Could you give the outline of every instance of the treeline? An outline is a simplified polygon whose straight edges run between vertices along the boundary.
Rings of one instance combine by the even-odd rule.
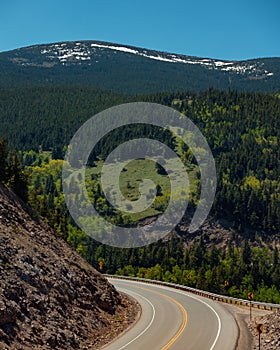
[[[198,242],[186,247],[183,239],[175,235],[168,241],[159,241],[148,246],[134,249],[120,249],[99,244],[86,236],[81,232],[79,232],[81,240],[77,249],[84,257],[88,258],[92,265],[99,270],[99,261],[103,262],[102,273],[115,274],[153,279],[180,284],[220,294],[247,299],[247,291],[253,291],[255,295],[255,300],[276,303],[280,303],[280,273],[279,252],[277,248],[267,248],[251,247],[252,243],[245,239],[239,248],[234,241],[234,237],[223,247],[219,248],[209,242],[207,233],[201,236]]]
[[[277,247],[272,250],[265,248],[251,248],[247,240],[243,241],[242,246],[238,249],[231,240],[225,248],[219,249],[212,244],[212,247],[206,246],[204,237],[200,237],[200,242],[192,245],[188,248],[183,248],[181,239],[175,238],[165,245],[161,242],[154,245],[149,249],[144,248],[127,252],[126,260],[128,263],[116,269],[106,265],[112,263],[112,258],[108,255],[106,248],[101,252],[97,249],[95,255],[96,261],[100,260],[100,252],[104,257],[104,270],[115,274],[144,278],[153,279],[180,284],[200,289],[209,291],[214,293],[247,299],[247,295],[248,291],[253,291],[255,295],[256,300],[275,303],[280,303],[280,276],[279,253]]]
[[[99,159],[106,159],[109,154],[118,146],[124,142],[135,139],[143,137],[148,138],[159,141],[165,144],[174,151],[176,146],[176,141],[174,137],[170,131],[156,126],[137,123],[132,125],[129,124],[118,128],[105,135],[96,145],[91,153],[87,164],[93,166],[95,161]],[[133,159],[135,153],[139,151],[135,147],[135,146],[131,149],[129,143],[126,148],[126,154],[120,154],[120,156],[116,150],[115,154],[121,158],[119,159]],[[149,144],[149,150],[152,154],[151,146]],[[139,147],[143,147],[142,143]],[[162,158],[164,155],[162,152]],[[156,154],[157,152],[153,152]]]

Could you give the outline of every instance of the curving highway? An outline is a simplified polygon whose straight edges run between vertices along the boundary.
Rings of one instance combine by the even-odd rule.
[[[142,308],[142,313],[138,322],[127,332],[110,344],[103,348],[103,350],[172,350],[235,350],[238,336],[238,329],[235,321],[232,315],[220,304],[208,299],[164,286],[154,285],[132,281],[114,279],[110,277],[110,281],[119,290],[134,297],[140,304]]]

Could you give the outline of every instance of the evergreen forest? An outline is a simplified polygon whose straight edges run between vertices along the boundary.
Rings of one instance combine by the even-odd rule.
[[[1,141],[0,146],[0,181],[13,190],[32,207],[35,217],[40,215],[75,249],[95,267],[99,269],[99,261],[103,261],[103,272],[163,280],[182,284],[222,294],[245,298],[249,290],[254,291],[256,300],[280,303],[279,229],[280,225],[280,134],[280,95],[276,93],[265,93],[210,90],[203,92],[172,92],[131,96],[89,87],[69,86],[49,87],[44,86],[37,88],[1,89],[0,104]],[[131,138],[144,136],[157,139],[170,147],[182,158],[191,179],[188,210],[182,224],[167,238],[141,248],[122,249],[103,245],[90,238],[79,229],[69,214],[63,196],[61,172],[65,151],[73,134],[88,118],[105,109],[123,103],[140,101],[151,102],[173,107],[194,122],[206,138],[215,159],[217,174],[217,188],[214,203],[208,221],[212,223],[222,223],[230,233],[228,239],[218,248],[211,240],[207,227],[190,237],[182,228],[198,204],[200,188],[200,176],[195,158],[187,147],[166,131],[140,124],[115,130],[100,141],[89,159],[86,181],[89,197],[99,213],[114,224],[127,226],[136,225],[163,212],[169,200],[168,176],[161,167],[136,163],[127,168],[121,185],[128,198],[137,198],[138,168],[146,168],[152,179],[158,181],[156,199],[150,211],[139,217],[130,216],[114,209],[104,195],[100,182],[100,168],[107,155],[121,143]],[[84,201],[83,193],[73,193],[73,200]],[[97,232],[102,229],[97,219],[93,224]],[[130,174],[137,173],[135,178]],[[68,185],[71,191],[71,180]]]

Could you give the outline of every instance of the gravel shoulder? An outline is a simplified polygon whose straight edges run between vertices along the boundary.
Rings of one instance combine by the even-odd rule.
[[[248,323],[250,331],[253,336],[253,345],[252,349],[255,350],[259,349],[259,337],[256,331],[256,322],[263,325],[263,332],[261,335],[261,350],[275,350],[280,349],[280,309],[278,311],[264,315],[257,316],[255,319]]]
[[[252,308],[252,320],[250,321],[249,311],[248,307],[223,304],[223,305],[234,317],[238,326],[239,331],[239,335],[238,340],[236,346],[236,350],[253,350],[258,349],[258,336],[255,329],[255,323],[258,322],[263,318],[268,318],[272,316],[272,312]],[[279,349],[276,347],[262,347],[262,350],[274,350]],[[280,338],[280,331],[278,334],[278,338]],[[279,314],[278,318],[280,316],[280,312]]]

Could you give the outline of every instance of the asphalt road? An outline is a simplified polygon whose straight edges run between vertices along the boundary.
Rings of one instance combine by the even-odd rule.
[[[175,350],[234,350],[238,335],[238,329],[235,321],[233,317],[222,305],[211,300],[174,289],[162,286],[140,283],[132,281],[119,280],[110,278],[110,282],[114,284],[118,290],[122,291],[132,296],[141,304],[142,312],[140,319],[131,329],[112,343],[104,348],[104,350]]]

